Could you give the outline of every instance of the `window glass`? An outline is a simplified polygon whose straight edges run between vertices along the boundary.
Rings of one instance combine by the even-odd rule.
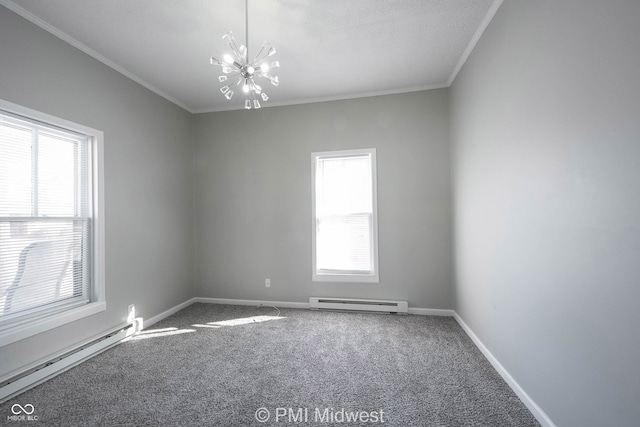
[[[313,180],[313,219],[314,223],[313,238],[313,280],[318,281],[361,281],[365,282],[378,281],[377,256],[377,241],[375,149],[317,153],[312,154]]]

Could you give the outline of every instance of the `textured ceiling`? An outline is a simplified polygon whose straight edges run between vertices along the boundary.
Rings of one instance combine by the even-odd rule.
[[[278,51],[280,86],[275,88],[268,85],[270,100],[263,105],[281,105],[391,93],[397,93],[448,86],[498,7],[503,0],[249,0],[249,50],[258,49],[264,40],[271,42]],[[239,0],[0,0],[4,5],[189,111],[198,112],[242,109],[242,99],[226,100],[219,91],[219,68],[209,65],[210,56],[220,56],[228,50],[221,36],[231,29],[240,43],[244,43],[245,19],[245,1]]]

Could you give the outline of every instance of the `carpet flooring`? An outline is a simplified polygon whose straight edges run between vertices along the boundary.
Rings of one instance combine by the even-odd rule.
[[[279,316],[274,308],[204,304],[194,304],[111,349],[0,405],[0,425],[19,425],[7,418],[13,404],[32,405],[39,426],[224,426],[296,425],[483,426],[538,426],[536,420],[453,319],[446,317],[309,311],[297,309],[282,309]]]

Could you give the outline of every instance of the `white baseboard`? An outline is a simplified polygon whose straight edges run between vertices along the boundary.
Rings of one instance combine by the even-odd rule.
[[[498,360],[493,355],[457,313],[453,310],[453,315],[455,319],[478,348],[510,387],[530,411],[541,425],[545,427],[555,427],[555,425],[545,412],[537,405],[515,380]]]
[[[143,321],[143,328],[145,329],[171,315],[187,307],[195,302],[197,298],[191,298],[191,299],[177,305],[157,315]]]
[[[195,297],[193,302],[208,303],[220,304],[257,306],[257,305],[261,304],[265,306],[275,306],[281,308],[288,308],[309,309],[309,302],[291,302],[275,301],[255,300],[233,299]],[[454,313],[454,310],[439,309],[417,308],[408,307],[408,314],[423,315],[446,316],[453,317]]]
[[[446,309],[436,309],[420,308],[408,307],[408,314],[420,315],[439,316],[454,317],[454,311]]]

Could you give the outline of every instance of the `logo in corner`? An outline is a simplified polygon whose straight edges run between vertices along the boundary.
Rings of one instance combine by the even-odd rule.
[[[34,415],[35,409],[34,405],[29,403],[24,405],[18,404],[16,403],[11,406],[11,413],[14,415],[7,415],[7,421],[38,421],[39,416]]]
[[[35,410],[34,406],[31,404],[27,404],[23,406],[19,404],[16,404],[12,405],[11,410],[14,415],[19,415],[23,413],[27,415],[32,415]]]

